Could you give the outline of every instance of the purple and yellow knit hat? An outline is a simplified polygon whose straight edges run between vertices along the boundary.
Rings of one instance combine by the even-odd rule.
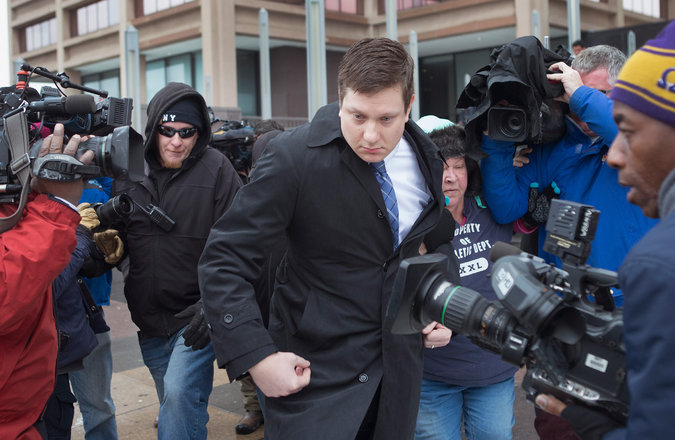
[[[616,83],[610,95],[611,99],[621,102],[648,116],[658,120],[668,125],[675,126],[675,20],[669,23],[654,40],[650,40],[630,57],[621,70]]]

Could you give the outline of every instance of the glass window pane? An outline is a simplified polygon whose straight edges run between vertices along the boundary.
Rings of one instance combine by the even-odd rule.
[[[156,1],[154,0],[143,0],[143,13],[144,15],[148,15],[153,13],[156,12]]]
[[[157,0],[157,11],[167,9],[170,7],[170,0]]]
[[[116,97],[121,97],[120,92],[120,84],[119,77],[109,73],[105,73],[100,83],[100,88],[104,90],[108,91],[109,95],[107,96]]]
[[[86,7],[85,7],[87,11],[87,32],[93,32],[98,29],[97,28],[97,23],[96,6],[97,5],[93,4]]]
[[[170,58],[167,62],[166,73],[167,82],[175,81],[176,82],[180,82],[192,85],[190,54],[185,54]]]
[[[340,0],[325,0],[325,10],[338,11],[340,11]]]
[[[77,11],[77,33],[78,35],[82,35],[86,33],[87,32],[86,21],[86,10],[83,8],[79,8]]]
[[[50,44],[54,44],[58,41],[57,40],[56,19],[54,18],[50,20],[49,24],[50,32],[49,30],[50,36]]]
[[[115,25],[119,24],[119,0],[108,0],[108,9],[109,21],[109,25]]]
[[[33,36],[32,27],[28,27],[25,29],[26,45],[26,50],[28,51],[33,50],[34,46]]]
[[[107,5],[105,0],[95,3],[97,14],[97,30],[102,29],[108,27],[108,22]]]
[[[243,115],[258,115],[258,66],[257,62],[258,58],[258,53],[253,51],[237,50],[237,97],[239,106]]]
[[[194,53],[194,73],[195,71],[194,86],[195,90],[204,95],[203,77],[203,70],[202,53],[203,52],[199,51]]]
[[[157,60],[146,64],[146,102],[149,102],[158,91],[165,86],[167,82],[165,77],[164,60]]]
[[[40,23],[39,29],[40,27],[41,43],[40,47],[48,46],[50,43],[50,34],[49,23],[50,22],[47,21]]]

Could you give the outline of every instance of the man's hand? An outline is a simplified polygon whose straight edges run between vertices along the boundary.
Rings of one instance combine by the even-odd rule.
[[[48,193],[61,198],[75,205],[77,204],[81,196],[83,189],[83,180],[78,180],[69,182],[53,181],[34,177],[31,180],[31,189],[37,192]],[[81,139],[80,135],[73,135],[64,149],[63,144],[64,127],[62,123],[57,123],[54,128],[53,133],[44,139],[38,153],[38,157],[42,157],[48,154],[58,154],[63,153],[74,157]],[[95,157],[93,151],[87,151],[77,159],[85,165],[91,163]]]
[[[528,148],[519,149],[513,159],[513,166],[516,167],[523,167],[524,165],[529,163],[530,161],[529,157],[527,155],[533,151],[534,150],[530,147],[526,147]]]
[[[289,352],[277,352],[265,358],[249,369],[250,374],[255,383],[267,397],[283,397],[298,392],[309,384],[311,375],[310,362],[301,357]]]
[[[559,71],[562,73],[557,73],[547,74],[547,78],[552,81],[561,81],[566,92],[564,94],[554,99],[568,103],[569,103],[571,97],[578,88],[584,85],[579,73],[563,62],[559,62],[550,66],[549,70],[555,71]]]
[[[94,208],[92,208],[90,204],[85,202],[78,205],[77,208],[79,213],[81,217],[80,224],[90,230],[93,230],[100,226],[100,221]]]
[[[174,315],[178,319],[192,317],[191,321],[184,331],[182,335],[185,341],[185,345],[192,348],[194,350],[199,350],[207,346],[210,340],[209,330],[209,326],[204,314],[201,300],[196,303],[188,307],[182,311]]]
[[[560,416],[567,405],[555,397],[550,395],[540,394],[536,396],[535,402],[539,408],[546,412],[556,416]]]
[[[550,395],[539,394],[535,399],[535,403],[543,410],[553,415],[558,416],[570,424],[577,437],[583,440],[600,440],[609,432],[625,426],[625,424],[619,423],[603,411],[585,406],[572,404],[568,405]]]
[[[431,349],[444,346],[448,344],[452,336],[452,331],[448,328],[434,321],[425,327],[422,332],[424,339],[424,346]]]

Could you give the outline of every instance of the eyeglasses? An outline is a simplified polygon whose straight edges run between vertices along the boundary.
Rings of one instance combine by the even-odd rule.
[[[197,128],[193,127],[177,129],[163,125],[158,125],[158,133],[163,136],[172,138],[177,132],[181,139],[185,139],[190,138],[196,134]]]

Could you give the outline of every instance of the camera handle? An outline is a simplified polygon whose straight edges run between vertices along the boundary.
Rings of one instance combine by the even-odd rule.
[[[0,233],[7,231],[17,224],[22,215],[23,210],[27,202],[30,185],[30,159],[28,153],[29,145],[27,128],[28,126],[25,112],[21,112],[4,118],[5,132],[11,154],[12,160],[10,164],[11,171],[18,179],[22,187],[17,209],[11,216],[0,218]]]
[[[619,287],[618,280],[618,276],[616,272],[584,265],[575,265],[563,263],[563,269],[569,273],[569,282],[575,292],[579,292],[583,301],[588,304],[589,302],[586,296],[590,291],[593,295],[596,303],[601,306],[607,311],[612,311],[615,307],[610,288],[613,287]],[[591,290],[590,287],[595,288]]]

